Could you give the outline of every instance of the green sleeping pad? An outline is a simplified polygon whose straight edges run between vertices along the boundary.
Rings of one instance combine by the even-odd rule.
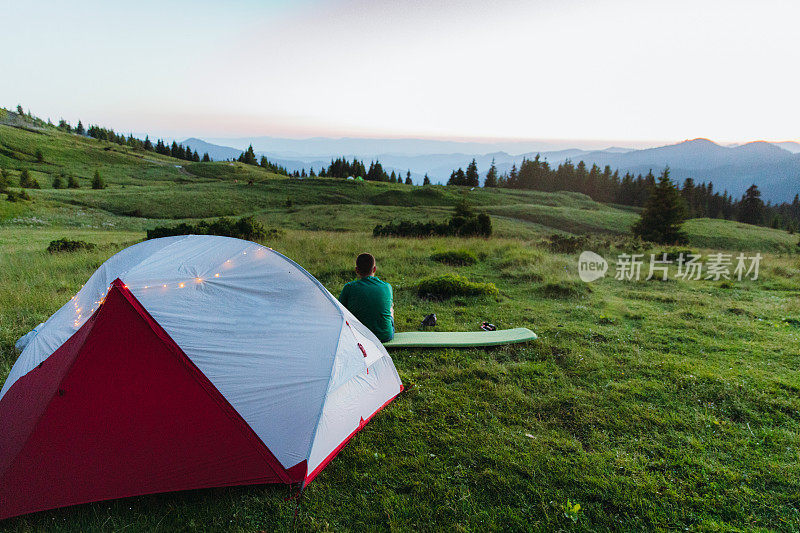
[[[392,341],[383,344],[387,348],[436,347],[468,347],[491,346],[524,342],[537,339],[537,335],[527,328],[514,328],[505,330],[489,331],[461,332],[442,332],[430,331],[404,332],[396,333]]]

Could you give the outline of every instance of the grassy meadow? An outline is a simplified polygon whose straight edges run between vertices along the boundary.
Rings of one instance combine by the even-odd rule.
[[[355,254],[370,250],[378,259],[378,276],[394,285],[397,330],[415,330],[425,314],[436,312],[440,330],[476,330],[484,319],[502,328],[528,326],[541,337],[533,343],[486,349],[399,350],[391,354],[405,385],[415,385],[374,418],[304,491],[294,525],[295,504],[286,486],[239,487],[137,497],[44,512],[0,522],[3,531],[243,531],[282,530],[341,531],[763,530],[800,531],[800,263],[794,234],[727,221],[700,219],[688,221],[689,249],[705,255],[719,251],[763,254],[758,281],[617,281],[612,275],[586,285],[577,276],[577,253],[557,253],[547,243],[550,235],[591,235],[586,246],[613,261],[620,252],[659,253],[665,249],[635,242],[627,234],[637,212],[597,203],[580,194],[412,186],[316,178],[291,179],[239,164],[182,162],[48,130],[31,131],[0,125],[0,168],[31,171],[43,188],[29,191],[33,201],[11,203],[0,193],[0,383],[16,360],[13,342],[64,304],[107,257],[142,238],[149,227],[219,216],[252,215],[280,233],[265,243],[301,264],[335,294],[351,279]],[[372,238],[373,225],[391,220],[444,220],[461,197],[492,215],[495,233],[491,238]],[[448,273],[497,285],[498,297],[458,297],[443,301],[420,299],[415,288],[421,278]],[[94,250],[55,254],[44,251],[51,240],[67,237],[94,243]],[[451,267],[431,258],[436,253],[464,250],[478,258],[474,265]],[[81,190],[53,190],[52,175],[63,170],[81,178]],[[88,184],[98,168],[109,188],[91,191]],[[31,155],[39,148],[45,157],[41,164]]]

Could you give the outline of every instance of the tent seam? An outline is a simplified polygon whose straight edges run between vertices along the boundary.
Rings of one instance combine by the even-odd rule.
[[[306,486],[305,479],[308,473],[308,463],[318,432],[321,419],[330,393],[329,389],[335,367],[336,360],[342,340],[341,329],[338,336],[336,348],[331,359],[331,365],[326,385],[325,393],[319,411],[305,457],[306,465],[306,474],[303,481],[303,488]],[[275,250],[267,247],[264,247],[297,268],[322,291],[339,314],[341,319],[340,328],[343,328],[347,322],[345,315],[338,302],[322,283],[301,266],[286,256]]]

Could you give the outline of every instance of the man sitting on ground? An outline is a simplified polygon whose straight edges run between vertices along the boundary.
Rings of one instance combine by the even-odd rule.
[[[381,342],[391,341],[394,335],[393,294],[391,285],[381,280],[375,276],[376,268],[375,258],[369,253],[361,253],[356,260],[356,272],[358,279],[348,283],[344,287],[339,297],[339,301],[361,322],[374,333]]]

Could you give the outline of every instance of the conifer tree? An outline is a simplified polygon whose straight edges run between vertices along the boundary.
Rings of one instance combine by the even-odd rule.
[[[91,186],[93,187],[91,188],[97,190],[106,188],[106,185],[101,175],[99,170],[95,170]]]
[[[413,182],[411,177],[410,168],[407,172],[405,182],[406,185],[413,185]]]
[[[65,188],[65,184],[61,174],[59,174],[54,177],[52,185],[53,189],[61,189]]]
[[[686,208],[685,203],[678,190],[669,177],[669,168],[667,167],[660,176],[657,183],[652,189],[640,218],[632,228],[633,234],[647,241],[663,244],[681,244],[687,242],[688,238],[682,227],[686,217]]]
[[[80,120],[79,121],[75,129],[75,133],[79,135],[85,135],[85,129]]]
[[[474,187],[479,186],[480,182],[479,174],[476,162],[474,158],[471,162],[467,167],[464,182],[463,184],[469,186]]]
[[[427,173],[424,175],[423,182],[423,186],[427,185],[431,185],[431,181]]]
[[[514,188],[518,187],[518,171],[515,163],[513,163],[506,182],[507,187]]]
[[[203,154],[202,162],[210,162],[211,160],[209,155],[207,152]]]
[[[18,104],[16,110],[18,111],[16,111],[19,116],[24,116],[24,111],[21,105]]]
[[[6,192],[7,188],[11,186],[10,173],[5,169],[0,169],[0,192]]]
[[[497,169],[495,164],[495,160],[493,157],[489,171],[487,173],[484,183],[484,187],[498,187],[498,176]]]
[[[743,196],[739,206],[737,219],[741,222],[749,224],[762,224],[764,217],[764,202],[760,199],[761,193],[756,185],[752,184],[747,190]]]
[[[75,177],[71,175],[68,177],[67,188],[72,189],[76,189],[80,188],[80,185],[76,177]]]
[[[37,180],[31,176],[30,172],[26,169],[23,169],[20,174],[19,182],[19,186],[23,188],[40,189],[40,186]]]
[[[252,144],[248,146],[246,151],[241,154],[238,160],[240,162],[251,165],[256,165],[258,164],[254,150]]]

